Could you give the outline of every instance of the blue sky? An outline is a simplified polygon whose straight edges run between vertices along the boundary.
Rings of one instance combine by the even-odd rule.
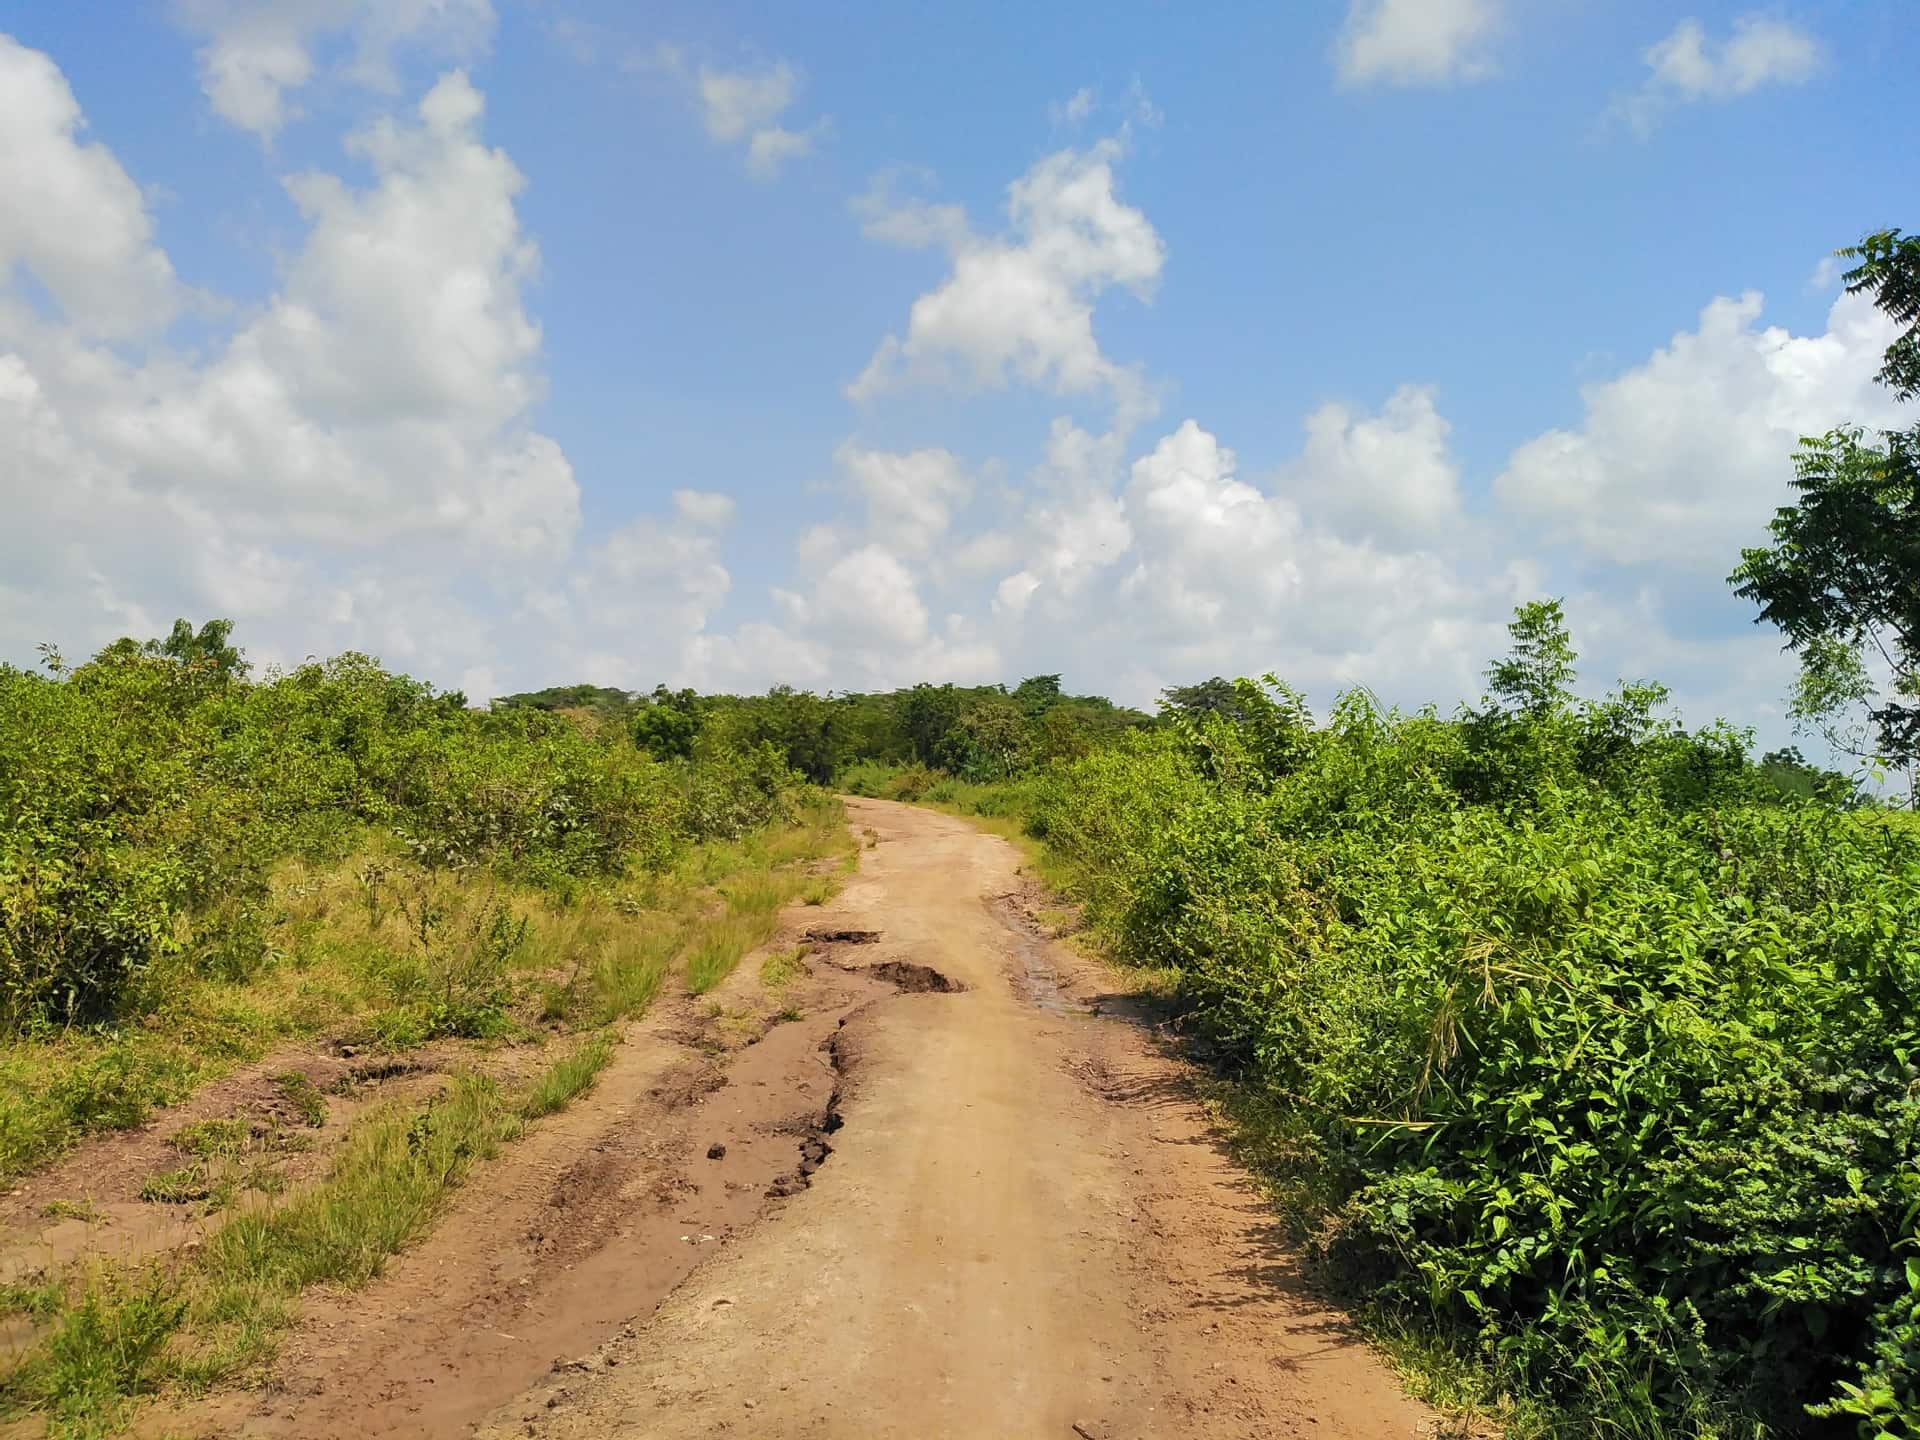
[[[73,652],[186,615],[231,614],[255,658],[284,663],[353,646],[475,696],[559,681],[836,688],[1066,671],[1069,685],[1143,702],[1163,683],[1275,669],[1322,699],[1355,682],[1401,704],[1469,697],[1516,601],[1564,594],[1595,686],[1624,674],[1665,679],[1693,720],[1725,713],[1777,741],[1788,666],[1721,581],[1784,494],[1794,434],[1892,414],[1871,380],[1886,331],[1821,265],[1834,246],[1907,217],[1920,161],[1897,125],[1920,46],[1906,1],[1689,8],[1580,0],[1331,0],[1318,6],[649,6],[558,0],[188,0],[0,7],[0,183],[25,202],[0,215],[0,479],[17,522],[0,542],[0,653],[23,662],[42,639]]]

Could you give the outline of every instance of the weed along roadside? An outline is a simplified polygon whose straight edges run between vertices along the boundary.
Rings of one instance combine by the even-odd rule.
[[[1518,613],[1512,652],[1489,669],[1491,698],[1453,720],[1385,711],[1364,691],[1341,696],[1323,722],[1284,683],[1241,681],[1085,757],[997,781],[907,766],[863,774],[861,787],[1021,832],[1040,868],[1076,905],[1081,942],[1163,997],[1193,1053],[1218,1071],[1216,1104],[1304,1258],[1429,1396],[1462,1419],[1516,1436],[1908,1435],[1920,1342],[1920,1128],[1920,833],[1911,814],[1865,805],[1844,778],[1748,756],[1742,734],[1722,725],[1690,733],[1658,717],[1659,687],[1626,685],[1597,701],[1575,698],[1572,649],[1557,604]]]
[[[854,849],[836,799],[805,784],[771,748],[749,744],[656,761],[619,726],[512,706],[482,714],[354,656],[255,683],[214,626],[189,657],[126,645],[52,677],[0,672],[0,733],[13,821],[0,839],[12,877],[0,979],[0,1165],[12,1178],[0,1205],[0,1416],[59,1435],[105,1434],[225,1385],[264,1380],[309,1291],[361,1286],[429,1230],[476,1171],[588,1092],[660,993],[707,993],[777,929],[782,905],[829,897]]]
[[[458,1435],[556,1385],[554,1422],[624,1413],[626,1389],[580,1378],[725,1310],[751,1387],[804,1350],[826,1386],[845,1356],[790,1315],[751,1308],[728,1276],[758,1275],[779,1294],[857,1284],[856,1313],[936,1293],[956,1339],[883,1347],[921,1421],[952,1431],[942,1386],[1004,1382],[1067,1415],[1146,1344],[1174,1358],[1125,1393],[1209,1435],[1298,1420],[1301,1394],[1354,1389],[1331,1434],[1416,1422],[1344,1316],[1277,1276],[1309,1272],[1461,1434],[1823,1435],[1901,1401],[1913,1280],[1913,915],[1920,914],[1920,833],[1834,776],[1660,719],[1654,686],[1578,699],[1563,616],[1550,604],[1522,608],[1483,705],[1448,721],[1343,696],[1324,721],[1274,679],[1173,691],[1159,720],[1060,694],[1050,676],[968,706],[958,693],[676,699],[669,754],[643,748],[662,701],[472,712],[353,657],[252,683],[217,631],[185,656],[125,645],[52,677],[0,673],[0,715],[36,828],[9,830],[13,873],[36,877],[9,915],[0,1254],[0,1422],[62,1438],[116,1433]],[[1000,1343],[1002,1245],[1044,1254],[1050,1298],[1021,1301],[1064,1360]],[[653,1369],[688,1435],[718,1421],[687,1375]],[[1204,1085],[1152,1043],[1099,1027],[1129,1014],[1214,1073]],[[799,1422],[836,1401],[805,1386],[754,1403]],[[1100,1224],[1033,1231],[1074,1185]],[[1213,1152],[1195,1084],[1264,1194]],[[1194,1296],[1264,1321],[1196,1332]],[[806,769],[922,810],[834,798]],[[1148,1215],[1154,1244],[1106,1222]],[[1296,1390],[1257,1382],[1282,1357]],[[1037,1133],[1055,1158],[1027,1174]],[[1343,1338],[1310,1361],[1318,1328]]]
[[[577,685],[495,699],[485,711],[354,653],[255,678],[225,619],[0,676],[0,1435],[333,1437],[834,1435],[1505,1436],[1510,1440],[1911,1440],[1920,1433],[1920,821],[1883,780],[1920,764],[1920,551],[1911,545],[1920,435],[1841,426],[1794,455],[1794,497],[1729,577],[1801,661],[1790,714],[1849,773],[1721,721],[1685,726],[1656,682],[1583,694],[1563,603],[1520,604],[1476,701],[1406,712],[1350,687],[1321,713],[1278,675],[1167,687],[1153,716],[1036,674],[1011,687],[921,684],[889,693],[714,695]],[[1900,329],[1879,375],[1900,403],[1920,392],[1920,241],[1885,231],[1847,250],[1846,282]]]
[[[52,1416],[55,1434],[114,1426],[134,1417],[133,1400],[164,1410],[222,1385],[270,1378],[281,1336],[298,1318],[300,1297],[314,1285],[351,1290],[379,1275],[389,1258],[430,1231],[457,1191],[505,1147],[588,1092],[618,1052],[624,1032],[663,988],[705,994],[777,923],[777,900],[812,886],[844,831],[821,803],[808,823],[758,838],[742,856],[705,858],[707,872],[755,876],[739,912],[721,892],[701,885],[672,946],[631,941],[611,953],[637,952],[644,975],[552,965],[519,1006],[524,1033],[491,1041],[422,1046],[420,1061],[380,1058],[407,1054],[378,1046],[356,1053],[335,1087],[361,1111],[318,1157],[262,1117],[263,1106],[243,1102],[228,1116],[180,1125],[165,1142],[180,1164],[141,1180],[136,1206],[192,1209],[200,1222],[189,1241],[138,1261],[104,1262],[84,1249],[60,1267],[28,1270],[3,1293],[12,1313],[30,1318],[29,1344],[4,1384],[11,1407]],[[576,1026],[553,1022],[554,986],[581,985],[586,1019]],[[307,1115],[330,1098],[283,1073],[270,1083]],[[74,1155],[96,1174],[120,1137],[109,1135]],[[283,1152],[307,1177],[290,1181],[273,1164]],[[31,1192],[50,1193],[65,1180],[56,1165]],[[41,1249],[29,1242],[17,1250],[28,1264]],[[43,1221],[59,1202],[34,1202]],[[621,924],[638,929],[648,917],[632,916]],[[110,1221],[100,1239],[110,1249]]]

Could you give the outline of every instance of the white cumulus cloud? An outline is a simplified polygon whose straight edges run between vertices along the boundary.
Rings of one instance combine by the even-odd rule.
[[[912,304],[904,335],[887,336],[848,393],[861,400],[908,382],[997,388],[1013,380],[1063,393],[1107,391],[1126,409],[1140,404],[1140,377],[1106,357],[1092,331],[1094,306],[1114,286],[1148,298],[1165,262],[1165,246],[1144,213],[1117,198],[1115,169],[1122,143],[1109,138],[1085,149],[1065,149],[1042,159],[1008,188],[1006,232],[993,238],[974,235],[958,208],[872,193],[862,206],[866,232],[874,238],[909,245],[942,244],[953,259],[950,275]]]
[[[49,638],[77,653],[122,633],[153,635],[176,616],[232,615],[255,660],[286,662],[358,647],[432,677],[489,687],[538,663],[636,685],[690,673],[702,660],[702,626],[730,587],[718,546],[734,511],[729,496],[678,490],[664,515],[637,515],[591,546],[578,545],[578,488],[564,450],[530,420],[542,388],[540,332],[523,303],[539,259],[517,216],[520,171],[482,136],[484,100],[461,72],[447,74],[406,115],[380,120],[347,141],[367,181],[308,171],[286,181],[306,225],[274,292],[191,352],[170,347],[163,325],[181,303],[171,264],[155,245],[139,187],[105,148],[76,141],[84,121],[64,78],[47,57],[0,39],[0,189],[45,197],[42,215],[0,218],[0,484],[10,523],[0,527],[0,646],[16,657]],[[51,216],[71,230],[63,247],[35,227]],[[34,283],[55,302],[51,313],[26,300]]]
[[[1344,535],[1392,542],[1420,538],[1435,543],[1459,522],[1462,508],[1458,467],[1448,451],[1449,424],[1437,410],[1435,387],[1407,385],[1395,391],[1377,416],[1358,416],[1341,404],[1325,403],[1306,418],[1307,441],[1302,457],[1282,469],[1276,483],[1306,511],[1325,520]]]
[[[1346,21],[1333,49],[1336,72],[1343,85],[1356,86],[1379,83],[1406,86],[1455,84],[1484,78],[1495,70],[1490,46],[1503,18],[1503,0],[1351,0]]]
[[[973,487],[961,461],[948,450],[930,448],[901,453],[865,448],[850,443],[840,447],[837,457],[866,506],[868,534],[900,554],[923,555],[945,538],[955,510],[967,502]]]
[[[215,111],[231,123],[268,141],[298,112],[289,98],[312,82],[322,66],[315,53],[320,46],[343,41],[348,49],[336,67],[344,80],[388,93],[397,89],[396,56],[411,47],[434,56],[464,60],[484,50],[491,37],[495,19],[490,0],[177,0],[175,9],[186,28],[206,39],[199,53],[202,87]]]
[[[1662,114],[1675,104],[1736,99],[1766,86],[1802,84],[1818,72],[1824,53],[1815,36],[1780,16],[1757,12],[1736,17],[1726,38],[1715,41],[1697,19],[1685,19],[1643,55],[1649,73],[1638,90],[1617,102],[1617,109],[1640,135],[1648,135]]]
[[[90,335],[124,336],[160,328],[180,310],[185,298],[167,256],[156,246],[142,193],[103,144],[83,142],[84,116],[64,76],[49,58],[0,33],[0,174],[5,177],[5,203],[0,206],[0,294],[18,267],[30,271],[52,296],[71,325]]]
[[[761,69],[725,69],[703,64],[692,74],[703,123],[712,140],[727,145],[743,145],[748,173],[758,179],[773,179],[788,161],[811,153],[827,122],[823,120],[799,131],[780,124],[781,118],[799,97],[800,77],[790,64],[783,61]]]
[[[1696,329],[1680,333],[1643,363],[1582,391],[1584,418],[1578,430],[1549,430],[1519,447],[1493,485],[1500,505],[1536,526],[1549,542],[1571,543],[1604,560],[1716,580],[1733,568],[1741,545],[1759,543],[1768,517],[1789,496],[1790,456],[1800,437],[1846,422],[1893,424],[1889,398],[1873,380],[1894,327],[1864,296],[1842,296],[1832,307],[1824,333],[1803,336],[1761,323],[1761,295],[1716,298],[1702,310]]]

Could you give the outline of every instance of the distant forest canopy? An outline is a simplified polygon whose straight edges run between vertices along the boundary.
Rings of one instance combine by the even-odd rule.
[[[580,683],[496,698],[494,708],[580,712],[629,727],[637,744],[657,759],[690,758],[704,742],[731,749],[766,742],[782,753],[792,768],[817,783],[830,783],[853,764],[919,765],[974,779],[1002,779],[1056,759],[1074,758],[1118,734],[1155,725],[1157,718],[1099,696],[1065,694],[1058,674],[1032,676],[1011,687],[920,684],[890,692],[818,694],[777,685],[761,696],[710,695],[658,686],[649,695]],[[1232,682],[1217,678],[1187,690],[1232,693]]]
[[[1154,715],[1097,696],[1066,694],[1058,674],[1031,676],[1015,685],[960,686],[924,683],[891,691],[818,694],[778,685],[763,695],[706,694],[659,685],[650,694],[582,683],[498,697],[494,710],[536,709],[622,727],[655,760],[689,759],[709,747],[725,751],[770,744],[792,769],[818,784],[841,783],[856,766],[919,767],[971,781],[990,782],[1044,769],[1054,761],[1077,759],[1132,732],[1194,724],[1210,716],[1239,725],[1255,721],[1269,703],[1259,683],[1218,677],[1163,689]],[[1760,777],[1787,794],[1854,805],[1871,803],[1847,776],[1809,762],[1795,746],[1764,753],[1755,764]],[[1558,602],[1540,602],[1555,624],[1561,623]]]

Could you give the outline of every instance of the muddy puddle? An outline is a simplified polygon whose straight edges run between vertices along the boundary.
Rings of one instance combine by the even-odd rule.
[[[1019,906],[1017,893],[993,897],[990,908],[1010,934],[1010,949],[1014,962],[1011,978],[1015,991],[1024,1001],[1047,1013],[1089,1018],[1096,1012],[1069,997],[1064,991],[1060,974],[1050,952],[1053,942]]]

